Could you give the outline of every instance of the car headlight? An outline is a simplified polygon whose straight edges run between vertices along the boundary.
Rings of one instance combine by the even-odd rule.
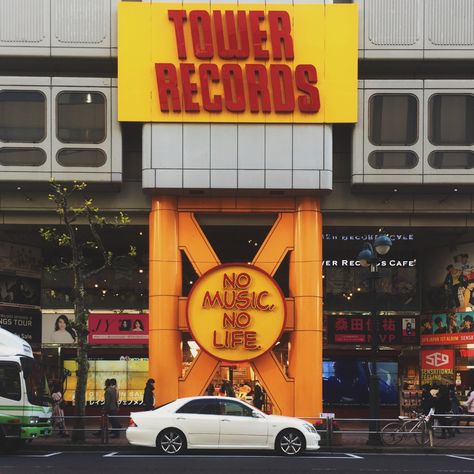
[[[38,424],[39,422],[39,417],[35,416],[33,416],[29,418],[29,423],[32,424]]]
[[[303,426],[306,430],[312,433],[317,433],[317,431],[313,425],[309,423],[304,423]]]

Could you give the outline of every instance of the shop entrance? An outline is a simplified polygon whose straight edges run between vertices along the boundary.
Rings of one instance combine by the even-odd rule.
[[[266,199],[231,198],[197,199],[156,196],[153,200],[150,221],[150,334],[149,340],[150,376],[158,380],[157,404],[163,404],[179,397],[205,394],[216,376],[237,382],[237,372],[244,367],[228,365],[204,350],[199,351],[183,374],[183,336],[190,333],[186,317],[187,293],[196,278],[226,262],[249,264],[262,270],[285,286],[285,271],[280,270],[287,265],[286,320],[279,342],[286,341],[287,355],[283,364],[274,349],[270,350],[244,363],[251,382],[257,380],[265,391],[274,413],[293,416],[312,417],[319,415],[322,408],[322,225],[318,198]],[[255,243],[251,237],[247,239],[248,250],[242,253],[242,243],[248,234],[237,231],[229,233],[225,228],[229,221],[240,221],[241,228],[254,226]]]

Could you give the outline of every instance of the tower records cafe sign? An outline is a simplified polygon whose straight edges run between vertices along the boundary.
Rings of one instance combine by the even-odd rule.
[[[300,4],[296,5],[228,4],[181,4],[120,2],[119,7],[119,120],[149,122],[285,122],[319,123],[355,122],[357,118],[357,5],[322,5]]]
[[[286,316],[286,305],[284,297],[278,285],[269,275],[259,268],[248,265],[231,264],[218,266],[201,276],[193,286],[188,298],[187,315],[189,329],[194,339],[203,350],[220,360],[232,362],[253,360],[272,348],[278,340],[284,328]]]

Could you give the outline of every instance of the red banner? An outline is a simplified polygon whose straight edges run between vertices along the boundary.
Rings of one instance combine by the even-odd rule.
[[[455,312],[450,312],[423,316],[421,322],[421,345],[453,345],[474,343],[474,312]]]
[[[100,314],[94,313],[89,315],[88,329],[89,327],[88,343],[92,345],[105,344],[148,344],[148,314]]]
[[[425,370],[452,370],[454,367],[454,350],[435,349],[431,350],[421,350],[421,368]]]

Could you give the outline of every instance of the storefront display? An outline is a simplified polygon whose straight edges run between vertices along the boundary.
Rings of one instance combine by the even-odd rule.
[[[89,359],[89,370],[86,394],[86,400],[88,405],[99,405],[103,404],[104,398],[104,390],[105,380],[113,378],[117,379],[117,385],[119,392],[119,403],[122,405],[137,405],[141,403],[143,398],[143,391],[148,377],[148,358],[132,357],[122,356],[118,358],[102,359]],[[64,360],[63,367],[71,374],[65,379],[64,386],[64,399],[68,402],[74,402],[74,394],[77,379],[76,376],[77,364],[75,360]]]
[[[327,360],[323,361],[323,394],[324,404],[329,406],[346,405],[357,406],[369,404],[369,382],[372,365],[367,359],[340,358],[332,360]],[[382,406],[397,406],[399,401],[398,378],[398,363],[394,361],[381,361],[377,363],[377,373],[379,377],[379,390],[380,402]]]

